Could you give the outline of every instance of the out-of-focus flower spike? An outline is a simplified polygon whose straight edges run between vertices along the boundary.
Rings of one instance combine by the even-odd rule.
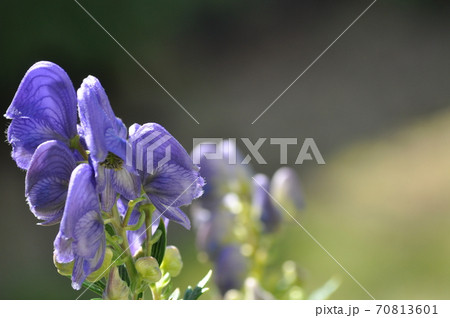
[[[212,213],[207,210],[201,209],[203,210],[196,209],[194,212],[194,218],[196,221],[197,234],[196,241],[198,249],[206,253],[210,259],[215,259],[223,246],[227,244],[230,238],[233,234],[233,228],[234,216],[226,211],[220,210]]]
[[[216,144],[211,143],[199,144],[193,150],[191,155],[196,162],[197,160],[201,170],[201,175],[205,178],[206,184],[204,188],[205,192],[201,200],[204,206],[209,209],[215,209],[218,198],[229,192],[242,192],[249,188],[249,180],[251,173],[250,168],[241,164],[243,158],[241,154],[237,149],[233,140],[226,140]]]
[[[262,288],[260,284],[256,279],[252,277],[248,277],[245,281],[244,286],[244,299],[249,300],[271,300],[275,299],[273,295],[269,292]]]
[[[215,281],[222,295],[224,295],[228,290],[235,289],[241,289],[248,270],[248,264],[247,260],[242,254],[238,245],[228,245],[222,249],[215,261]]]
[[[266,175],[258,174],[253,177],[254,181],[253,194],[253,208],[256,215],[262,223],[264,232],[269,233],[274,232],[280,227],[282,220],[282,215],[280,210],[276,206],[269,194],[270,192],[270,180]]]
[[[301,184],[299,179],[294,169],[287,167],[282,167],[276,171],[272,178],[270,189],[273,196],[284,208],[290,212],[294,212],[299,211],[304,208],[304,199]]]

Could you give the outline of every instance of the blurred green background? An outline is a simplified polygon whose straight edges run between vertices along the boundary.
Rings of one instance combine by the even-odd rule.
[[[115,113],[127,123],[157,122],[163,125],[190,151],[193,137],[248,137],[254,141],[260,137],[313,137],[327,162],[324,166],[308,163],[296,167],[304,187],[307,207],[298,220],[378,299],[448,299],[450,295],[450,84],[450,2],[434,0],[380,0],[265,114],[252,126],[253,121],[372,1],[234,1],[179,0],[165,1],[79,1],[200,122],[199,126],[149,77],[71,0],[30,1],[4,1],[0,2],[0,34],[2,75],[0,79],[0,104],[5,113],[26,70],[38,60],[50,60],[65,68],[76,88],[89,73],[99,78],[108,94]],[[58,227],[38,227],[24,200],[24,175],[9,157],[10,146],[2,142],[0,190],[1,224],[0,299],[75,299],[80,293],[72,290],[69,281],[57,274],[52,262],[52,243]],[[331,277],[338,277],[342,284],[333,299],[367,299],[367,295],[295,224],[287,224],[281,236],[275,259],[293,259],[302,265],[306,291],[312,291]],[[186,266],[176,282],[183,288],[198,281],[209,268],[198,262],[194,244],[194,233],[172,224],[169,229],[169,242],[180,247]],[[268,164],[254,167],[256,171],[272,174],[279,166],[279,151],[267,142],[261,151]],[[292,165],[300,148],[291,147],[288,162]],[[8,124],[2,119],[2,126],[5,131]]]

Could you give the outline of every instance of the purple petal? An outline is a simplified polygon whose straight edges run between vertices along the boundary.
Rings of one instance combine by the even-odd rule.
[[[116,117],[115,121],[116,119],[117,135],[121,138],[126,139],[127,137],[127,128],[121,119]]]
[[[83,136],[93,158],[96,162],[103,162],[106,158],[108,152],[112,152],[123,159],[125,159],[126,142],[122,136],[124,128],[116,118],[112,110],[105,92],[99,81],[94,76],[88,76],[83,82],[77,93],[78,97],[79,115],[82,128],[84,134]]]
[[[159,124],[153,123],[150,123],[140,126],[136,124],[130,127],[130,135],[128,143],[129,151],[126,164],[136,169],[145,173],[152,174],[159,167],[165,164],[175,164],[189,170],[198,170],[198,167],[193,164],[191,159],[187,152],[177,140]]]
[[[81,285],[88,275],[99,268],[103,262],[106,243],[102,218],[98,211],[91,210],[84,215],[77,223],[74,230],[74,239],[73,252],[75,256],[74,270],[72,276],[72,287],[77,290],[81,288]]]
[[[120,194],[128,200],[136,199],[139,196],[141,187],[141,182],[139,176],[131,173],[124,167],[119,170],[109,169],[96,162],[93,163],[97,186],[97,190],[101,196],[102,210],[106,211],[110,211],[116,201],[117,194]]]
[[[110,169],[104,169],[104,168],[100,170],[104,172],[104,177],[105,185],[101,193],[100,192],[102,210],[108,212],[112,209],[116,201],[116,192],[113,185],[112,181],[114,177],[114,171]]]
[[[8,141],[13,146],[12,157],[20,168],[24,169],[28,169],[32,157],[37,147],[44,142],[51,140],[60,140],[66,143],[68,143],[67,139],[58,134],[51,126],[48,121],[44,120],[25,117],[17,118],[12,121],[8,129],[7,135]]]
[[[154,175],[149,175],[144,181],[144,189],[148,195],[157,196],[159,201],[163,204],[177,207],[191,203],[193,199],[198,198],[202,193],[202,188],[204,183],[203,178],[199,175],[198,171],[192,170],[188,170],[175,164],[166,164],[159,168]]]
[[[56,259],[59,262],[67,262],[70,258],[75,259],[74,271],[72,276],[73,288],[79,288],[86,276],[100,267],[105,251],[105,237],[102,218],[101,217],[99,200],[95,186],[94,173],[90,165],[86,164],[80,164],[73,172],[70,180],[68,194],[63,216],[59,232],[54,244]]]
[[[180,224],[187,229],[191,227],[189,218],[186,215],[181,209],[177,207],[164,205],[164,204],[160,202],[158,197],[156,196],[149,195],[149,197],[151,201],[158,211],[162,217],[164,217],[170,220]]]
[[[29,117],[38,120],[46,121],[47,123],[55,132],[68,139],[73,138],[76,134],[76,125],[77,121],[76,108],[76,94],[70,79],[64,70],[54,63],[42,61],[35,64],[27,71],[18,89],[12,102],[5,115],[8,119],[15,119],[21,117]]]
[[[106,169],[112,171],[112,186],[115,191],[123,196],[128,200],[132,200],[140,196],[141,184],[139,176],[131,173],[124,167],[122,169],[118,170]]]
[[[128,132],[129,136],[135,135],[137,131],[141,126],[140,124],[135,123],[133,124],[129,127]]]
[[[63,143],[59,141],[47,141],[39,146],[33,156],[26,176],[25,191],[31,211],[40,219],[45,221],[45,224],[52,224],[57,222],[61,219],[67,194],[70,177],[72,172],[76,166],[76,160],[69,148]]]

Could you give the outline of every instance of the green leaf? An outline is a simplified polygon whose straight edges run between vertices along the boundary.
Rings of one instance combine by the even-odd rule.
[[[192,288],[190,285],[186,290],[183,299],[186,300],[196,300],[203,294],[207,291],[209,290],[209,288],[205,288],[205,286],[211,277],[212,273],[212,270],[210,270],[203,279],[199,282],[195,288]]]
[[[115,232],[111,224],[110,225],[109,223],[105,225],[105,228],[106,232],[112,236],[116,235],[115,234]]]
[[[161,234],[159,240],[152,245],[151,254],[158,262],[159,265],[161,265],[164,257],[167,242],[166,229],[164,223],[162,219],[160,219],[160,222],[156,232],[155,233],[159,230]]]
[[[121,266],[118,266],[119,275],[122,280],[129,286],[130,286],[130,280],[126,267],[123,265],[119,265]]]
[[[83,282],[82,286],[85,288],[90,290],[98,295],[102,296],[105,287],[105,283],[101,280],[93,283],[86,281]]]

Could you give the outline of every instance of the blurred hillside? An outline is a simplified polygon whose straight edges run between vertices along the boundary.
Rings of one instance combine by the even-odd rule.
[[[448,194],[450,187],[450,111],[446,110],[408,124],[398,130],[392,130],[343,149],[330,159],[326,169],[317,172],[307,183],[308,207],[300,219],[303,224],[331,253],[377,299],[448,299],[450,295],[450,257],[450,238],[448,230],[450,226],[450,198]],[[343,284],[334,297],[345,299],[366,299],[367,295],[313,242],[294,223],[284,237],[285,254],[297,260],[305,267],[312,287],[324,282],[328,277],[338,274]],[[288,246],[296,246],[294,251]]]

